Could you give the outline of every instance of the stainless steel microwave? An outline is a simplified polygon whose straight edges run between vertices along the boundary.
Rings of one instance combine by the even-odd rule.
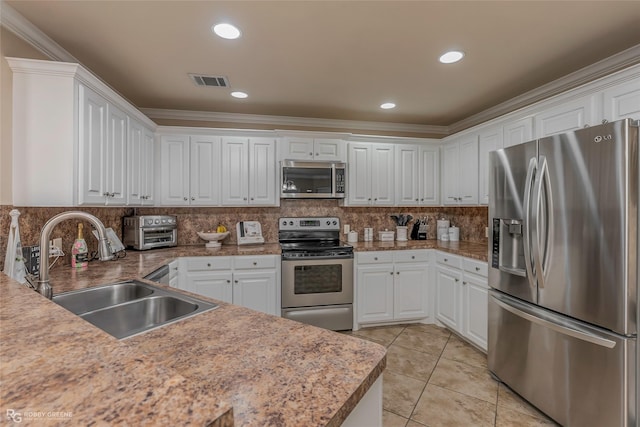
[[[340,199],[345,197],[346,181],[346,164],[339,162],[283,160],[281,163],[281,198],[335,198]]]

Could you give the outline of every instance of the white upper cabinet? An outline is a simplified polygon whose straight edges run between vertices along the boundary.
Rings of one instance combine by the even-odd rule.
[[[155,153],[155,147],[154,136],[152,132],[138,121],[130,118],[129,125],[129,138],[127,162],[128,176],[127,180],[128,184],[127,201],[127,205],[154,205],[154,179],[155,163],[154,159]]]
[[[394,204],[394,146],[390,144],[366,143],[355,142],[349,144],[348,153],[347,203],[352,206],[390,206]]]
[[[480,132],[478,139],[478,162],[479,204],[489,204],[489,152],[502,148],[503,142],[503,130],[502,126],[493,126],[482,129]]]
[[[238,137],[224,137],[222,144],[222,205],[235,206],[251,205],[256,206],[276,206],[279,200],[276,190],[276,172],[275,139],[255,137],[250,138]]]
[[[419,149],[417,145],[397,145],[395,148],[395,204],[402,206],[413,206],[419,204],[419,183],[420,179],[419,168]]]
[[[608,89],[604,90],[603,94],[604,108],[604,120],[613,121],[629,118],[636,120],[640,120],[640,79],[634,79]]]
[[[595,110],[593,103],[595,102],[596,96],[588,95],[569,102],[563,103],[547,109],[535,115],[536,127],[536,137],[540,138],[577,130],[586,126],[598,124],[602,121],[592,117]]]
[[[443,203],[447,205],[465,205],[478,203],[478,137],[476,133],[467,135],[444,146],[443,151],[443,160],[442,164],[443,170],[443,180],[442,184],[443,192]]]
[[[439,148],[435,146],[407,145],[396,145],[395,150],[395,204],[399,206],[411,206],[434,205],[439,204]]]
[[[311,138],[303,137],[285,137],[283,140],[283,149],[280,157],[283,161],[285,159],[304,160],[333,161],[346,161],[346,142],[339,139]]]
[[[220,138],[213,136],[190,136],[190,160],[189,165],[190,177],[189,181],[190,185],[189,200],[191,205],[198,206],[210,206],[219,204],[220,198]]]
[[[439,148],[435,146],[421,146],[419,150],[419,162],[420,176],[419,189],[420,205],[436,205],[440,203],[439,189],[440,177],[440,167]]]
[[[178,206],[214,206],[219,204],[220,184],[220,138],[208,136],[166,135],[161,137],[160,148],[160,170],[158,174],[160,178],[160,204]]]
[[[503,147],[506,148],[522,143],[530,141],[533,139],[533,117],[526,117],[521,119],[505,123],[503,127]]]
[[[136,123],[144,128],[148,136],[154,132],[156,125],[120,96],[81,66],[77,64],[16,58],[6,58],[13,72],[13,140],[20,143],[13,143],[13,165],[28,165],[29,169],[38,170],[37,174],[25,174],[23,168],[13,168],[13,205],[20,206],[126,205],[131,199],[132,204],[141,204],[130,195],[130,161],[132,138],[130,123]],[[138,183],[134,183],[135,192],[140,191]]]
[[[126,173],[126,156],[128,132],[127,115],[115,106],[109,104],[107,100],[87,87],[79,85],[80,103],[80,155],[82,160],[80,164],[80,191],[79,204],[110,204],[123,205],[126,201],[126,191],[125,187]]]

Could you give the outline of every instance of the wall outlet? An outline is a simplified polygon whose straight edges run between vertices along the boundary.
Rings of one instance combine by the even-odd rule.
[[[62,238],[54,238],[53,241],[52,245],[57,248],[61,251],[62,251]]]

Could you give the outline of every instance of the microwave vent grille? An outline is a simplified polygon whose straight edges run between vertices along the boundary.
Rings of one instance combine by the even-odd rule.
[[[215,87],[226,88],[230,87],[229,79],[225,76],[202,75],[194,74],[189,74],[189,76],[192,80],[197,86],[208,87]]]

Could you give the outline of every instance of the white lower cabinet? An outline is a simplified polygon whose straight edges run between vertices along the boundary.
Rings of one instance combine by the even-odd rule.
[[[442,252],[436,252],[436,301],[435,316],[437,320],[486,351],[487,347],[487,329],[488,321],[487,314],[488,295],[487,272],[487,263]]]
[[[430,315],[429,268],[429,250],[402,251],[386,251],[364,252],[356,253],[356,323],[360,324],[389,322],[428,319]]]
[[[276,255],[263,255],[259,256],[209,257],[190,257],[180,258],[180,268],[182,289],[205,296],[275,315],[280,315],[280,289],[279,284],[280,268],[280,258]]]

